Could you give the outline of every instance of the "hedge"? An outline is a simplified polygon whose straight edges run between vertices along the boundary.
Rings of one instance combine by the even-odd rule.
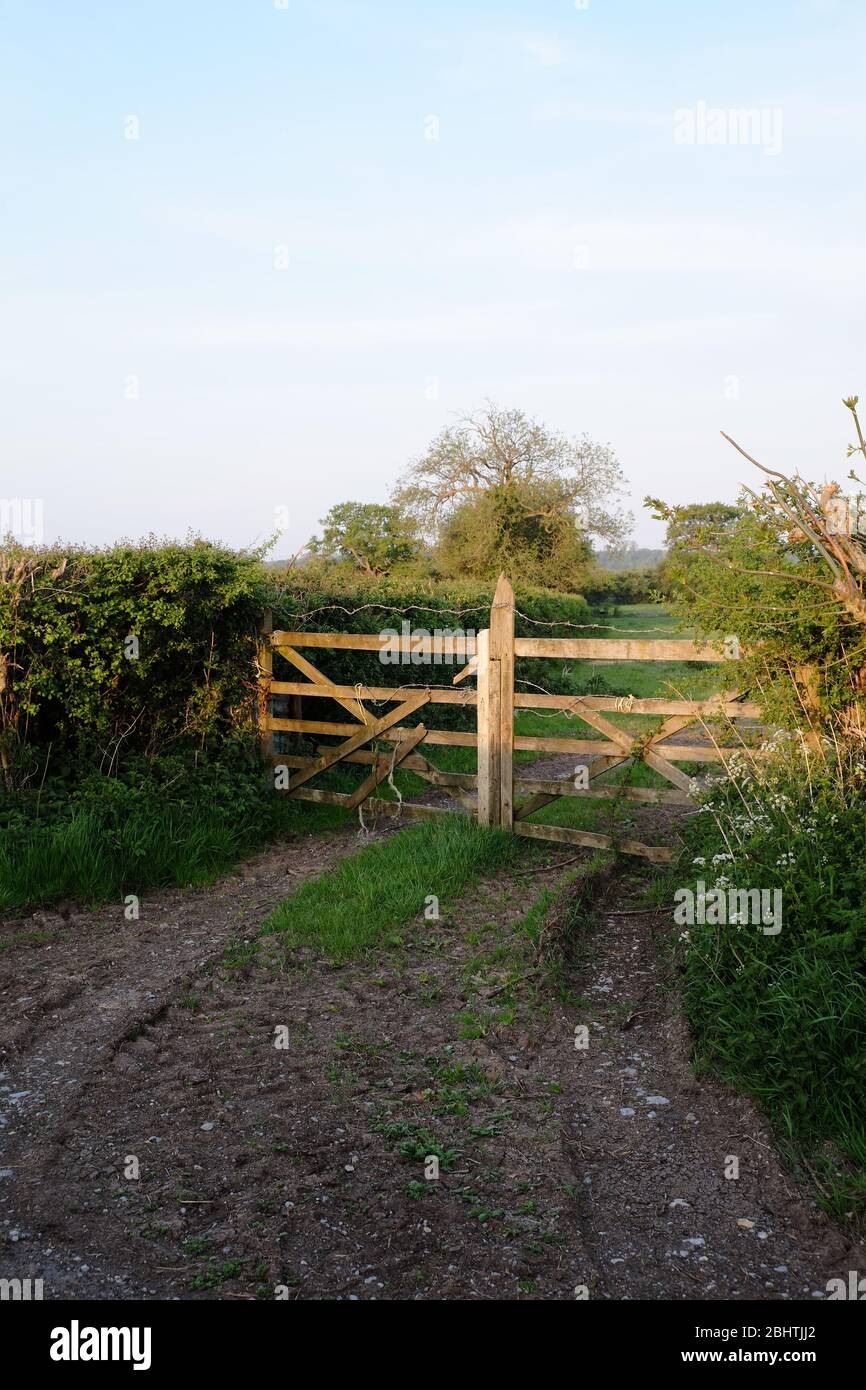
[[[0,657],[5,657],[5,688],[0,689],[0,757],[7,774],[22,752],[52,749],[52,768],[67,753],[111,770],[131,753],[157,754],[205,746],[212,752],[252,731],[255,715],[255,661],[258,626],[266,608],[273,607],[275,626],[329,632],[399,631],[404,618],[415,628],[479,630],[488,625],[493,586],[380,580],[374,584],[290,573],[267,567],[259,556],[194,539],[182,544],[149,539],[137,544],[125,542],[102,550],[58,545],[31,550],[11,542],[0,547]],[[322,651],[314,654],[315,663],[339,684],[450,684],[456,666],[425,668],[383,666],[376,652]],[[593,618],[584,598],[529,588],[516,584],[518,635],[569,636]],[[558,686],[561,663],[518,662],[517,678]],[[435,718],[442,727],[470,727],[474,712],[439,705]],[[345,711],[330,701],[316,701],[316,717],[345,720]],[[275,674],[291,680],[298,674],[277,656]],[[22,764],[26,780],[42,760],[27,756]]]
[[[56,745],[103,757],[115,746],[159,751],[179,740],[218,742],[251,724],[256,635],[261,613],[269,601],[272,585],[259,558],[199,540],[176,544],[151,540],[137,544],[123,543],[99,551],[59,546],[31,549],[8,543],[0,547],[0,656],[5,657],[6,682],[0,696],[0,732],[6,763],[17,744]]]

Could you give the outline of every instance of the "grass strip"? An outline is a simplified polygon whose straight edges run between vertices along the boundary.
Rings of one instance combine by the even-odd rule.
[[[508,864],[523,852],[519,841],[503,832],[478,826],[473,820],[457,815],[444,815],[369,845],[316,879],[308,881],[275,908],[264,923],[263,935],[278,934],[286,946],[308,946],[338,964],[393,938],[395,930],[416,917],[434,896],[440,900],[456,895],[471,879]]]

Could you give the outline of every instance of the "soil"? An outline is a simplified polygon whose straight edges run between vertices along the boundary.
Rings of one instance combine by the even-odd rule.
[[[535,1299],[808,1299],[825,1297],[827,1280],[866,1267],[863,1251],[818,1208],[809,1190],[784,1167],[760,1114],[748,1099],[693,1074],[664,919],[639,909],[637,874],[622,870],[596,892],[597,924],[562,919],[576,953],[565,966],[541,965],[526,915],[544,885],[552,890],[575,870],[574,854],[528,846],[513,870],[476,884],[432,921],[421,917],[379,952],[339,968],[302,950],[283,957],[272,937],[255,951],[255,933],[270,908],[297,885],[359,847],[355,827],[281,843],[206,891],[176,891],[142,899],[140,920],[126,921],[121,907],[0,924],[0,1277],[43,1278],[46,1298]],[[389,821],[372,830],[376,836],[402,832]],[[724,1176],[732,1155],[739,1159],[739,1178]]]

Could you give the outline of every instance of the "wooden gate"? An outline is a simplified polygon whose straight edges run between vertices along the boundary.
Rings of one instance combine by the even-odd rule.
[[[300,649],[382,651],[383,635],[273,631],[269,616],[263,624],[259,657],[260,727],[264,758],[289,772],[283,791],[294,797],[356,808],[364,802],[373,812],[424,819],[443,814],[443,808],[377,798],[373,791],[401,765],[443,791],[482,824],[530,837],[594,848],[613,848],[660,863],[672,859],[671,848],[564,826],[528,822],[533,813],[561,796],[584,796],[659,805],[688,805],[690,780],[677,763],[724,762],[736,749],[719,747],[713,738],[700,743],[668,742],[689,726],[721,717],[759,719],[761,709],[732,688],[706,700],[563,695],[515,689],[515,658],[721,663],[729,659],[721,649],[678,639],[637,639],[514,637],[515,604],[511,583],[501,575],[494,598],[488,626],[474,637],[409,636],[405,650],[414,667],[469,658],[449,686],[431,683],[396,686],[336,685],[303,655]],[[591,760],[584,787],[572,782],[515,775],[514,752],[564,753]],[[599,738],[551,738],[514,734],[514,713],[522,709],[568,711],[595,731]],[[337,702],[352,717],[349,724],[273,715],[269,703],[272,696],[326,698]],[[457,704],[476,709],[476,732],[440,730],[413,721],[422,709],[435,704]],[[442,772],[432,765],[420,750],[424,744],[477,747],[477,773]],[[320,748],[316,757],[272,753],[271,734],[277,731],[340,737],[341,743]],[[633,761],[643,761],[671,785],[665,788],[597,784],[602,773]],[[307,786],[317,775],[341,763],[359,763],[371,769],[352,793],[341,793]],[[634,735],[604,716],[616,712],[663,717],[662,725],[648,735]],[[273,679],[273,651],[279,652],[306,680],[286,681]],[[376,716],[364,702],[394,704],[389,712]],[[393,746],[384,752],[369,745],[382,742]],[[475,677],[476,690],[466,683]]]
[[[375,789],[401,765],[445,792],[464,812],[477,812],[471,793],[477,787],[476,775],[449,773],[435,768],[419,750],[420,744],[476,747],[477,733],[430,729],[423,722],[410,727],[401,722],[414,716],[427,705],[448,704],[472,707],[477,703],[475,691],[414,683],[397,687],[335,684],[301,653],[300,648],[382,652],[384,638],[379,634],[362,634],[273,631],[271,616],[267,614],[259,640],[259,723],[264,761],[295,770],[282,790],[299,799],[340,805],[351,810],[364,803],[373,813],[427,819],[444,813],[442,808],[395,801],[373,796]],[[303,718],[299,712],[293,717],[274,717],[269,704],[273,696],[289,696],[294,703],[306,698],[325,698],[337,702],[351,717],[351,724]],[[475,654],[475,639],[448,637],[411,639],[404,654],[421,662],[462,660]],[[273,753],[271,734],[281,731],[343,738],[339,744],[319,749],[317,758]],[[371,770],[351,794],[307,787],[306,783],[322,772],[341,763],[369,765]],[[273,678],[273,655],[275,650],[307,679],[300,681],[286,681]],[[378,717],[364,703],[394,703],[396,708]],[[395,745],[385,753],[368,745],[382,742]]]

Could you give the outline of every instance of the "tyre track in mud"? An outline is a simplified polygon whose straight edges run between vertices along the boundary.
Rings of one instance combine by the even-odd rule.
[[[610,1299],[807,1300],[826,1297],[827,1280],[866,1267],[866,1250],[820,1209],[808,1185],[794,1176],[784,1165],[765,1120],[749,1098],[692,1069],[690,1036],[679,998],[676,970],[669,949],[669,922],[657,912],[644,912],[620,880],[598,905],[599,924],[590,937],[580,982],[590,1040],[574,1071],[563,1135],[581,1193],[581,1228],[594,1262],[595,1295]]]
[[[53,1189],[50,1179],[94,1082],[110,1067],[118,1049],[161,1018],[232,943],[255,935],[270,909],[307,878],[316,876],[359,848],[356,832],[349,827],[335,832],[293,838],[253,858],[209,888],[198,891],[175,889],[141,898],[139,920],[126,921],[122,904],[66,916],[46,911],[0,924],[0,1006],[0,1273],[33,1223],[30,1216],[49,1207],[39,1188]],[[94,1294],[100,1277],[90,1269]]]
[[[575,1254],[555,1134],[538,1134],[537,1106],[549,1104],[537,1075],[548,1027],[498,1026],[489,1044],[478,1036],[455,1042],[454,1016],[465,1002],[466,973],[476,954],[471,938],[495,915],[503,921],[503,939],[525,910],[526,884],[476,884],[446,923],[423,924],[417,940],[386,969],[375,957],[336,970],[310,957],[275,971],[266,959],[250,960],[241,970],[206,969],[233,932],[204,930],[192,943],[201,1014],[185,1012],[180,994],[189,987],[189,952],[173,956],[172,979],[140,1009],[140,999],[105,1031],[102,1016],[76,998],[69,1010],[81,1023],[76,1043],[92,1055],[74,1078],[74,1095],[64,1106],[63,1085],[51,1089],[52,1104],[27,1096],[16,1124],[15,1204],[2,1215],[19,1236],[3,1249],[3,1273],[44,1277],[51,1297],[203,1297],[225,1254],[233,1271],[214,1296],[250,1296],[244,1271],[263,1269],[270,1281],[288,1278],[310,1297],[512,1297],[521,1279],[553,1296],[567,1296],[573,1276],[565,1267]],[[473,1137],[430,1209],[406,1194],[413,1170],[379,1131],[376,1119],[393,1104],[429,1110],[425,1068],[432,1053],[438,1065],[481,1066],[495,1082],[491,1113],[471,1114],[483,1139]],[[484,1214],[520,1181],[523,1195],[546,1183],[542,1215],[519,1214],[504,1247]],[[285,893],[284,876],[243,902],[245,919],[257,927],[265,908]],[[59,1017],[28,1057],[37,1079],[65,1028]],[[179,902],[176,920],[185,926],[210,903],[201,895]],[[291,1053],[273,1048],[273,1022],[287,1019],[293,1032]],[[141,1155],[142,1184],[124,1183],[121,1168],[128,1153]],[[348,1047],[353,1076],[346,1084],[330,1075]],[[562,1218],[562,1248],[534,1240]],[[339,847],[349,853],[358,843],[350,832]],[[209,1254],[196,1265],[189,1246]],[[561,1022],[553,1032],[556,1049],[564,1035]],[[418,1295],[419,1272],[429,1281]],[[328,865],[320,852],[314,871]]]
[[[442,923],[423,923],[404,951],[334,969],[309,957],[276,972],[260,961],[236,971],[213,970],[228,946],[254,936],[268,910],[291,889],[360,847],[353,828],[275,847],[205,892],[174,892],[143,900],[139,922],[125,922],[118,907],[65,923],[40,914],[52,940],[0,953],[1,1083],[0,1274],[45,1277],[48,1297],[255,1297],[252,1269],[265,1289],[284,1278],[304,1298],[574,1298],[576,1290],[601,1299],[789,1300],[822,1297],[828,1279],[866,1266],[866,1253],[820,1211],[808,1189],[785,1170],[759,1112],[746,1098],[691,1071],[689,1041],[661,916],[638,911],[638,884],[623,867],[595,897],[596,929],[573,928],[581,953],[569,972],[567,1000],[533,992],[529,960],[515,1009],[497,1012],[502,952],[525,949],[519,922],[542,885],[560,882],[563,868],[526,878],[524,870],[470,886]],[[435,1190],[407,1196],[413,1170],[382,1137],[377,1116],[428,1124],[462,1155]],[[466,1115],[438,1106],[431,1062],[482,1067],[491,1089]],[[118,1170],[129,1152],[142,1155],[143,1183],[124,1184]],[[276,1053],[270,1035],[281,1019],[293,1027],[292,1052]],[[486,1014],[483,1029],[457,1032],[454,1020],[467,1009]],[[589,1048],[574,1049],[574,1028],[589,1028]],[[731,1155],[740,1159],[739,1179],[723,1176]],[[481,961],[478,945],[489,939],[496,947]],[[376,836],[399,832],[390,821]]]

